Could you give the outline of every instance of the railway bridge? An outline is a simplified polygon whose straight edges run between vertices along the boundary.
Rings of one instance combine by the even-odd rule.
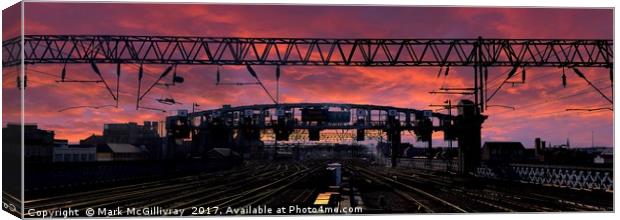
[[[458,141],[461,172],[473,171],[479,160],[479,149],[481,126],[486,116],[476,114],[476,107],[473,102],[464,99],[457,105],[459,114],[455,115],[438,113],[426,110],[362,104],[332,103],[290,103],[237,106],[233,107],[226,105],[221,108],[195,112],[179,111],[177,115],[168,117],[166,121],[167,135],[169,139],[169,146],[174,147],[179,139],[191,139],[193,145],[203,150],[217,147],[234,148],[241,152],[245,152],[258,142],[261,143],[261,131],[267,131],[273,133],[276,141],[287,141],[294,130],[306,130],[310,141],[319,141],[321,137],[320,132],[324,130],[356,130],[355,140],[360,141],[365,140],[365,131],[372,130],[380,132],[386,136],[392,150],[391,158],[392,166],[396,166],[397,160],[400,155],[401,135],[403,131],[410,131],[415,133],[418,141],[428,142],[428,148],[432,148],[432,132],[443,131],[445,140]]]

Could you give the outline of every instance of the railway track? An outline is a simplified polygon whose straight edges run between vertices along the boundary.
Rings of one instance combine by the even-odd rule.
[[[325,166],[320,163],[316,163],[308,165],[297,163],[288,164],[284,163],[266,163],[261,165],[227,171],[175,178],[171,179],[115,187],[85,192],[74,193],[65,195],[34,199],[26,202],[27,209],[44,210],[53,210],[63,208],[79,209],[84,208],[113,208],[122,207],[141,208],[154,207],[186,209],[193,207],[220,206],[240,207],[257,203],[272,198]]]
[[[273,165],[267,164],[254,167],[249,167],[227,171],[192,176],[188,176],[164,180],[115,187],[98,190],[68,194],[64,195],[31,200],[25,202],[25,207],[29,209],[44,210],[63,208],[75,208],[117,206],[128,204],[132,204],[138,201],[146,202],[158,197],[164,196],[170,194],[180,193],[209,185],[222,184],[232,179],[246,175],[250,175],[253,173],[271,169]]]
[[[233,178],[228,178],[213,184],[210,184],[204,187],[198,188],[190,188],[180,192],[178,191],[174,193],[165,193],[159,196],[153,197],[148,201],[140,200],[134,203],[126,204],[126,206],[131,207],[160,206],[165,207],[177,208],[177,204],[182,203],[192,204],[205,198],[200,196],[206,195],[211,196],[216,196],[226,192],[241,189],[245,185],[250,183],[254,180],[248,180],[247,177],[252,176],[258,180],[261,180],[268,176],[279,172],[280,167],[273,170],[266,169],[256,170],[252,172],[240,174]],[[199,199],[191,199],[196,197]]]
[[[441,175],[424,171],[411,169],[405,170],[401,168],[394,169],[392,168],[370,167],[371,172],[377,173],[398,180],[398,182],[411,186],[415,186],[420,189],[459,205],[461,207],[469,212],[546,212],[569,211],[601,211],[612,210],[612,208],[590,204],[585,204],[581,201],[572,201],[551,195],[544,195],[525,192],[507,187],[503,188],[497,185],[490,185],[477,181],[472,188],[471,179],[466,180],[444,174]]]
[[[599,202],[591,199],[576,201],[571,194],[563,197],[553,195],[552,191],[545,190],[535,193],[531,191],[540,187],[539,186],[523,185],[511,183],[503,183],[506,184],[513,184],[508,187],[503,187],[502,183],[494,183],[490,184],[485,182],[468,179],[453,178],[448,176],[425,172],[420,170],[410,170],[394,169],[394,173],[398,174],[411,182],[427,182],[433,185],[440,185],[444,188],[449,189],[453,194],[457,194],[472,198],[476,198],[482,201],[502,206],[505,211],[526,212],[579,211],[601,211],[612,210],[612,207],[603,205],[605,202]],[[475,181],[477,187],[464,187],[463,181]],[[570,191],[567,188],[562,190]],[[576,190],[571,192],[578,193]],[[412,175],[416,175],[415,179]],[[515,190],[518,186],[519,190]]]
[[[317,166],[313,168],[307,168],[303,170],[298,171],[286,177],[251,190],[249,190],[237,195],[231,199],[218,204],[219,207],[227,206],[234,207],[241,207],[245,206],[254,205],[264,201],[269,198],[271,198],[276,194],[281,192],[302,180],[312,174],[324,166]]]
[[[309,168],[305,168],[298,164],[296,164],[294,168],[286,167],[280,168],[263,173],[259,175],[255,175],[250,178],[245,178],[237,183],[227,183],[224,187],[214,190],[209,190],[190,195],[179,195],[169,200],[167,207],[183,209],[194,207],[209,207],[236,206],[234,202],[263,190],[267,191],[278,184],[288,181],[293,181],[297,175],[308,172]]]
[[[405,184],[398,180],[386,175],[360,166],[346,165],[345,168],[350,171],[355,173],[364,178],[375,183],[383,185],[385,187],[393,189],[395,193],[407,200],[413,202],[418,206],[418,210],[422,212],[435,213],[465,213],[467,211],[459,206],[424,190],[411,185]]]
[[[173,178],[64,195],[33,199],[25,202],[25,209],[50,210],[62,208],[138,208],[159,207],[169,209],[189,209],[195,207],[225,207],[240,208],[248,206],[271,204],[309,204],[319,188],[305,185],[314,182],[319,184],[312,177],[320,173],[327,163],[322,161],[300,163],[288,161],[260,163],[225,171]],[[354,178],[374,195],[385,193],[390,193],[392,205],[401,205],[397,209],[407,212],[440,213],[491,212],[545,212],[568,211],[605,211],[614,210],[604,201],[591,201],[587,198],[575,199],[574,195],[555,194],[529,186],[521,190],[510,185],[484,182],[478,179],[420,170],[399,168],[390,168],[375,166],[356,160],[343,161],[343,170]],[[392,212],[383,206],[375,206],[368,208],[378,213]],[[356,187],[355,182],[351,187]]]
[[[132,207],[141,208],[158,206],[165,208],[186,208],[204,206],[225,206],[238,207],[248,204],[253,204],[270,198],[279,193],[315,172],[323,166],[319,162],[308,166],[298,163],[265,163],[265,164],[227,171],[175,178],[171,179],[114,187],[103,189],[35,199],[25,202],[27,209],[44,210],[52,210],[64,208],[100,208]]]

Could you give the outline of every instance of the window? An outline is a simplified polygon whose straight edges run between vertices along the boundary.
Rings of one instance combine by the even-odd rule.
[[[67,162],[71,161],[71,155],[69,154],[64,154],[64,161]]]
[[[73,154],[73,161],[79,161],[79,154]]]
[[[87,159],[87,154],[81,154],[81,161],[86,161]]]
[[[63,155],[61,154],[55,154],[54,157],[54,161],[63,161]]]

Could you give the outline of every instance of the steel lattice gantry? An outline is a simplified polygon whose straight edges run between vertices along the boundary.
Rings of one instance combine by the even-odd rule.
[[[248,71],[258,80],[251,65],[359,66],[427,66],[446,67],[446,73],[450,67],[473,67],[473,88],[465,88],[475,101],[461,100],[459,116],[450,120],[456,129],[454,137],[458,140],[460,168],[463,173],[473,172],[480,159],[481,134],[482,124],[486,118],[482,113],[486,104],[508,79],[513,76],[518,68],[529,67],[563,67],[574,68],[574,72],[593,86],[578,68],[589,67],[608,68],[613,79],[613,39],[486,39],[481,37],[469,39],[346,39],[300,38],[245,38],[223,37],[153,36],[88,35],[27,35],[4,41],[2,62],[5,67],[26,64],[72,64],[89,63],[104,83],[96,64],[101,63],[117,64],[117,89],[121,64],[140,64],[139,72],[137,108],[141,99],[176,65],[247,65]],[[489,97],[486,91],[488,67],[512,67],[503,83]],[[145,93],[141,94],[142,65],[170,65]],[[428,147],[432,148],[432,121],[423,118],[410,128],[424,128],[417,131],[428,143]],[[403,128],[392,118],[386,132],[397,153],[400,143],[400,132]],[[291,129],[286,117],[278,117],[276,136],[287,136]],[[178,120],[181,128],[172,130],[186,135],[188,120]],[[250,126],[242,129],[248,137],[255,137],[255,128]],[[17,81],[20,88],[25,88],[25,76]],[[117,97],[106,83],[107,88],[118,103]],[[392,166],[396,165],[396,154],[392,154]],[[223,126],[216,119],[213,126]],[[611,100],[595,87],[606,99]],[[171,147],[176,143],[170,138]],[[275,73],[279,77],[279,67]]]
[[[26,35],[21,38],[14,38],[3,42],[3,63],[4,67],[20,65],[22,52],[24,64],[49,63],[69,64],[74,63],[116,63],[182,65],[300,65],[323,66],[466,66],[474,67],[473,91],[475,103],[483,112],[485,104],[490,98],[486,98],[487,67],[508,66],[513,67],[513,71],[520,67],[606,67],[613,71],[613,40],[543,39],[485,39],[481,37],[474,39],[343,39],[299,38],[250,38],[216,37],[162,36],[81,35]]]
[[[613,40],[523,39],[331,39],[305,38],[238,38],[166,36],[124,36],[102,35],[24,35],[23,39],[24,49],[24,60],[25,64],[46,63],[92,63],[175,64],[222,65],[303,65],[326,66],[509,66],[570,67],[609,67],[613,62]],[[15,38],[3,42],[3,66],[20,65],[20,58],[22,38]]]

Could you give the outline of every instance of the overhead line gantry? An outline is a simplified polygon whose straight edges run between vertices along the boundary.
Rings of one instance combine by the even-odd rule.
[[[39,64],[90,64],[100,80],[104,80],[96,64],[117,64],[117,81],[120,77],[120,65],[139,64],[137,109],[141,99],[173,70],[173,83],[182,83],[184,78],[176,76],[176,65],[245,65],[252,76],[261,84],[251,65],[290,66],[340,66],[363,67],[441,67],[440,72],[447,77],[450,67],[473,67],[473,87],[460,89],[442,88],[447,93],[474,95],[474,101],[463,100],[453,107],[460,108],[458,115],[449,120],[446,126],[453,128],[459,147],[460,172],[473,172],[480,160],[481,128],[486,116],[481,114],[487,103],[501,88],[506,83],[521,69],[523,84],[525,80],[525,68],[538,67],[572,68],[576,74],[612,103],[610,99],[590,82],[579,68],[609,68],[610,81],[613,81],[613,40],[605,39],[502,39],[486,38],[442,39],[380,39],[360,38],[356,39],[304,38],[250,38],[228,37],[91,35],[26,35],[3,42],[3,54],[2,62],[5,67],[11,66]],[[168,67],[144,93],[139,92],[143,74],[143,65],[167,65]],[[487,91],[488,67],[509,67],[505,80],[489,95]],[[400,143],[400,133],[403,129],[400,125],[397,115],[388,116],[389,125],[384,129],[397,153]],[[432,122],[425,115],[416,119],[413,129],[432,147]],[[282,125],[290,124],[285,120],[294,120],[291,115],[283,114],[275,123]],[[187,124],[187,115],[169,118]],[[118,80],[116,94],[105,84],[112,97],[118,102]],[[209,122],[221,127],[221,117],[215,117],[214,121]],[[25,87],[25,77],[18,79],[20,89]],[[250,130],[254,130],[251,117],[246,117]],[[64,67],[60,77],[62,82],[66,74]],[[396,165],[396,154],[392,154],[392,164]],[[184,131],[192,126],[187,125],[181,129],[171,131]],[[284,104],[274,99],[276,107]],[[285,128],[282,133],[289,134],[290,128]],[[562,75],[563,83],[566,84],[566,77]],[[279,77],[279,67],[275,73]]]
[[[569,68],[596,67],[609,68],[611,74],[613,63],[613,40],[599,39],[508,39],[488,38],[438,39],[378,39],[363,38],[355,39],[333,38],[260,38],[170,36],[83,35],[26,35],[21,38],[14,38],[3,42],[3,65],[7,67],[21,64],[22,42],[25,64],[49,63],[67,64],[88,63],[140,64],[195,65],[271,65],[338,66],[392,67],[405,66],[469,67],[474,67],[474,85],[472,93],[475,97],[475,102],[484,112],[484,106],[489,98],[484,95],[488,76],[486,68],[503,66],[516,68],[533,67],[565,67]]]

